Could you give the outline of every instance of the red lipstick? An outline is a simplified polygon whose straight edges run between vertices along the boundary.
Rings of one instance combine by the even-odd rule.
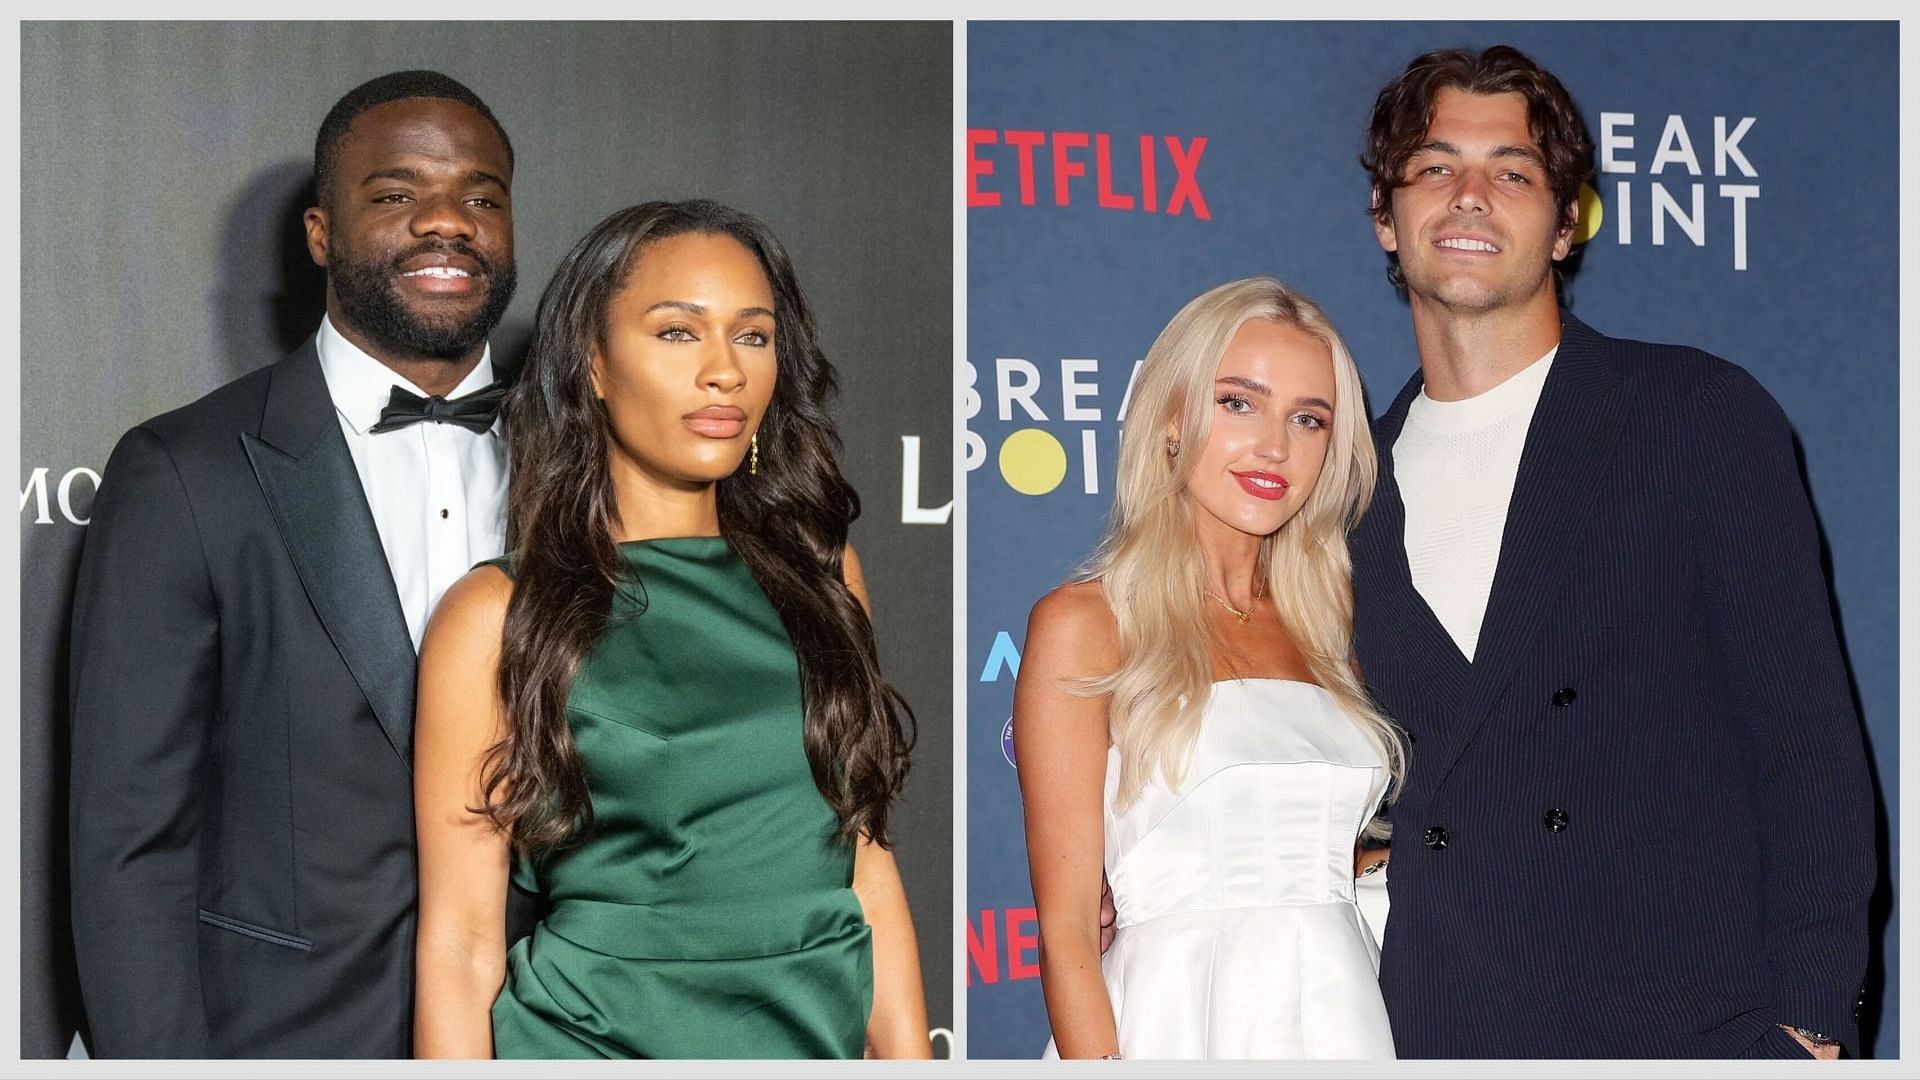
[[[1285,478],[1276,474],[1258,470],[1244,472],[1232,472],[1241,487],[1254,497],[1272,501],[1284,498],[1290,486]]]

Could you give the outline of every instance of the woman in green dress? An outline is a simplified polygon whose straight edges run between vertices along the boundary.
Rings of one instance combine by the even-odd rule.
[[[611,215],[569,252],[542,298],[526,366],[506,405],[511,458],[507,557],[476,568],[445,595],[423,643],[414,747],[420,890],[415,1046],[418,1057],[931,1057],[916,946],[888,835],[888,812],[908,769],[902,703],[880,676],[858,563],[845,540],[859,502],[836,465],[837,437],[824,405],[834,381],[786,253],[760,220],[709,202],[649,203]],[[548,912],[532,935],[507,948],[503,929],[509,874],[544,897]]]

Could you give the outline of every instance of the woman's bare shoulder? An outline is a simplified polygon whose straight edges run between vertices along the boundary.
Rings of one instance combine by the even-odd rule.
[[[1063,629],[1082,631],[1106,629],[1114,627],[1114,616],[1098,580],[1070,582],[1057,587],[1036,602],[1030,615],[1029,631],[1038,623],[1060,624]]]
[[[498,649],[513,591],[513,580],[497,566],[485,564],[470,571],[450,586],[433,612],[422,648],[423,657],[435,643],[440,647],[431,651],[486,655]]]
[[[1030,613],[1023,665],[1034,661],[1036,652],[1045,666],[1080,675],[1100,674],[1111,670],[1117,660],[1119,649],[1117,622],[1098,581],[1081,581],[1062,585],[1039,599]]]

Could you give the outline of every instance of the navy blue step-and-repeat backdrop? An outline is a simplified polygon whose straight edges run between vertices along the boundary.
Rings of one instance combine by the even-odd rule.
[[[1164,322],[1190,297],[1233,278],[1272,273],[1316,298],[1343,330],[1379,412],[1418,364],[1407,309],[1387,281],[1367,211],[1368,183],[1357,161],[1374,94],[1413,56],[1432,47],[1513,43],[1558,75],[1576,98],[1596,145],[1596,167],[1566,296],[1581,318],[1606,334],[1696,345],[1744,366],[1779,400],[1793,424],[1831,561],[1831,585],[1879,786],[1882,868],[1865,1034],[1874,1057],[1898,1056],[1898,672],[1897,29],[1892,23],[971,24],[968,31],[968,324],[965,459],[968,489],[968,1046],[970,1057],[1037,1057],[1048,1039],[1008,719],[1027,613],[1034,600],[1068,576],[1094,545],[1108,505],[1129,376]]]

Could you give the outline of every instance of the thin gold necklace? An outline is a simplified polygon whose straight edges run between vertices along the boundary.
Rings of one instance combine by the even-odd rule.
[[[1243,611],[1235,607],[1225,598],[1209,590],[1202,589],[1208,596],[1215,600],[1235,616],[1239,623],[1246,624],[1258,608],[1259,601],[1266,595],[1264,582],[1258,582],[1256,586],[1253,597],[1253,606]]]

